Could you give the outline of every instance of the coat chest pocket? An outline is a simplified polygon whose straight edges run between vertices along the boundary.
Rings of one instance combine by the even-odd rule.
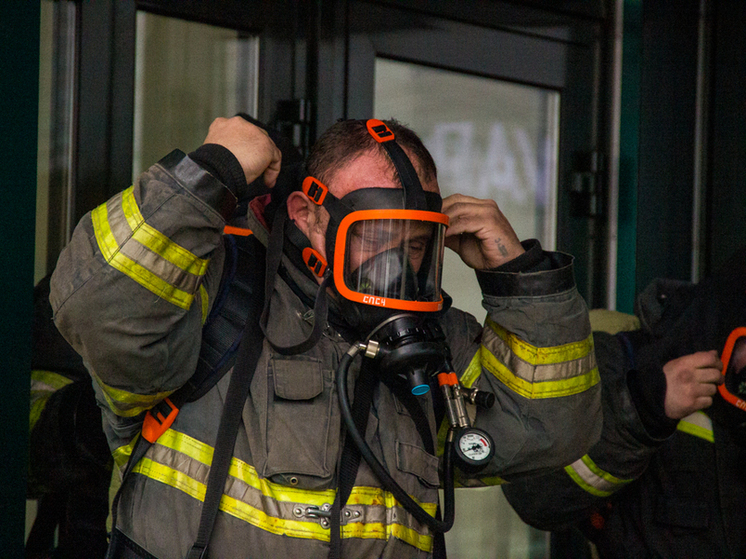
[[[421,495],[422,488],[431,489],[439,487],[439,459],[428,452],[417,428],[414,420],[405,406],[391,392],[385,392],[379,402],[379,413],[382,417],[382,421],[379,425],[379,432],[382,443],[385,448],[393,450],[393,454],[386,457],[387,461],[392,464],[396,464],[401,483],[413,495]],[[434,434],[434,421],[431,403],[429,398],[422,398],[418,400],[421,407],[419,413],[428,418],[431,441]]]
[[[339,446],[340,414],[338,407],[332,372],[324,369],[320,361],[314,359],[284,358],[275,356],[270,360],[267,397],[266,461],[263,474],[280,484],[310,489],[327,488],[333,477]]]

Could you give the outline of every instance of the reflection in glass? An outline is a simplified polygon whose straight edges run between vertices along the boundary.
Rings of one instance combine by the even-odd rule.
[[[241,111],[255,117],[257,109],[258,38],[245,35],[239,31],[142,12],[137,12],[133,177],[176,148],[188,153],[200,145],[206,136],[209,125],[217,117],[230,117]]]
[[[514,228],[520,239],[538,238],[546,250],[556,246],[556,213],[559,93],[550,90],[377,57],[375,65],[374,118],[394,118],[411,127],[419,134],[432,154],[437,165],[440,188],[444,197],[456,193],[495,200]],[[478,284],[474,275],[452,251],[445,251],[443,289],[452,296],[459,307],[480,318],[484,315]]]
[[[72,186],[73,128],[75,89],[76,41],[76,4],[72,2],[56,2],[45,0],[40,3],[40,53],[37,176],[37,192],[34,284],[54,268],[60,251],[67,244],[74,225],[72,221]]]

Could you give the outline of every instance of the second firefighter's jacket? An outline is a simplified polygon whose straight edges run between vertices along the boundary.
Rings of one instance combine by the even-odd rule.
[[[602,382],[603,428],[601,438],[584,457],[554,472],[503,486],[506,497],[524,521],[543,530],[562,530],[577,526],[595,544],[602,559],[703,558],[741,559],[746,557],[746,477],[743,466],[746,461],[743,413],[715,395],[712,407],[694,413],[678,421],[650,417],[650,402],[634,395],[633,388],[644,377],[661,377],[663,391],[655,396],[662,414],[666,383],[662,365],[679,356],[723,347],[730,331],[746,320],[746,294],[743,289],[743,278],[746,271],[746,248],[742,248],[716,273],[696,286],[675,280],[657,280],[644,289],[635,306],[642,330],[614,335],[594,331],[595,349]],[[650,382],[642,395],[651,397]]]
[[[202,326],[218,290],[224,257],[222,231],[236,201],[228,189],[188,157],[176,151],[142,175],[135,184],[82,218],[53,275],[51,300],[57,326],[86,362],[103,409],[105,430],[118,467],[123,468],[142,425],[143,413],[185,383],[196,368]],[[488,317],[482,327],[473,316],[451,308],[440,321],[463,384],[494,393],[497,402],[491,409],[478,411],[475,425],[490,432],[496,443],[496,454],[486,470],[463,484],[491,484],[551,470],[579,459],[598,438],[600,421],[599,382],[586,306],[573,284],[571,257],[548,252],[553,269],[530,274],[479,272]],[[304,354],[287,357],[273,351],[266,340],[252,382],[210,546],[210,558],[327,557],[329,546],[329,523],[317,512],[334,502],[342,427],[334,373],[349,344],[329,325],[317,345]],[[170,429],[151,447],[126,481],[118,509],[118,529],[158,559],[181,559],[195,539],[229,373],[201,399],[184,406]],[[364,462],[342,515],[342,557],[431,557],[434,537],[388,494]],[[437,506],[439,459],[425,450],[412,417],[385,386],[376,389],[366,431],[367,442],[398,483],[433,515]],[[277,345],[291,345],[309,336],[313,314],[284,281],[275,281],[267,334]],[[318,286],[290,268],[301,289],[313,295]],[[424,404],[435,436],[437,429],[429,396]]]

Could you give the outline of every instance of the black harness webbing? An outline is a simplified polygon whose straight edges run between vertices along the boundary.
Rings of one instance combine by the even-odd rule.
[[[211,312],[203,327],[201,349],[195,372],[185,384],[148,412],[146,419],[153,424],[164,423],[164,419],[170,418],[169,425],[183,404],[197,400],[210,390],[235,363],[219,428],[196,544],[204,553],[213,527],[233,450],[242,407],[261,351],[263,337],[257,320],[247,320],[251,317],[258,317],[262,309],[265,266],[265,248],[254,236],[238,237],[225,235],[226,257],[222,282]],[[112,502],[112,526],[114,534],[118,532],[116,528],[117,506],[125,483],[132,470],[155,441],[141,435],[136,442],[124,471],[121,484]],[[117,559],[116,551],[113,538],[107,553],[107,559]],[[241,401],[233,405],[232,400]],[[217,499],[211,494],[217,492]]]
[[[360,452],[350,437],[346,436],[340,461],[337,492],[331,509],[330,526],[330,546],[329,559],[341,559],[341,510],[346,504],[355,481],[361,458]],[[378,377],[367,365],[370,361],[364,360],[355,386],[351,413],[357,430],[365,436],[372,403],[374,390],[379,381]]]
[[[262,348],[264,337],[257,320],[248,320],[245,326],[222,413],[210,468],[197,538],[188,554],[186,559],[202,559],[205,555],[224,490],[244,405]],[[258,316],[263,302],[257,297],[250,299],[248,317]]]

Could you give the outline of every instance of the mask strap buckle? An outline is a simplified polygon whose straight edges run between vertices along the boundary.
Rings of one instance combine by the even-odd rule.
[[[318,251],[310,247],[305,247],[302,252],[302,258],[306,265],[314,275],[322,279],[327,268],[327,262]]]
[[[416,171],[412,163],[402,147],[396,142],[394,134],[384,122],[376,119],[369,119],[366,123],[367,130],[375,140],[385,149],[394,165],[403,187],[405,198],[405,209],[426,209],[427,207],[424,191]]]
[[[311,176],[307,176],[302,183],[302,189],[305,195],[316,204],[320,206],[322,205],[329,191],[328,187],[313,177]]]

